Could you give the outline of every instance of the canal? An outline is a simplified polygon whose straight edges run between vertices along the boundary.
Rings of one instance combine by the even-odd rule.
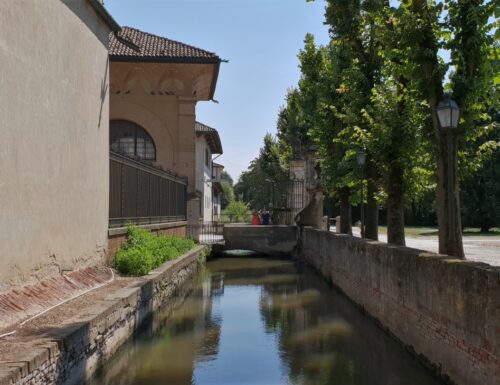
[[[306,266],[282,259],[246,257],[228,257],[207,262],[206,267],[188,284],[189,294],[179,293],[184,299],[176,309],[159,309],[131,339],[86,385],[191,385],[253,384],[266,385],[296,384],[305,385],[436,385],[440,383],[398,343],[381,330],[352,303],[323,280],[317,273]]]

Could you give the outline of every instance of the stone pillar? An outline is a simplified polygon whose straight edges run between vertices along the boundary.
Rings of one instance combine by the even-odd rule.
[[[188,98],[178,97],[178,116],[179,130],[176,155],[177,171],[188,178],[188,182],[187,191],[188,195],[187,210],[187,219],[189,224],[193,224],[198,223],[200,216],[200,207],[201,201],[196,192],[196,162],[195,115],[196,100],[192,98]]]

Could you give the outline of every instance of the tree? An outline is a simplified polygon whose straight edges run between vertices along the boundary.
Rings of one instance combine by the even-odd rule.
[[[491,27],[488,22],[489,17],[499,10],[496,1],[470,0],[444,1],[444,3],[435,3],[429,0],[403,0],[401,6],[407,16],[405,20],[406,34],[412,38],[412,50],[409,59],[417,64],[412,77],[419,84],[422,97],[426,100],[431,118],[437,165],[437,199],[439,235],[439,252],[463,258],[462,229],[461,224],[457,151],[464,146],[465,140],[473,138],[480,119],[486,119],[484,94],[494,78],[488,56],[493,44],[493,37],[489,34]],[[435,111],[438,104],[445,96],[445,75],[447,67],[440,59],[438,50],[445,47],[450,50],[454,71],[450,77],[451,82],[446,85],[446,90],[458,103],[462,111],[460,126],[456,133],[441,130]],[[444,11],[447,12],[446,23],[440,23]]]
[[[272,201],[272,197],[273,183],[288,180],[288,169],[282,162],[280,155],[280,149],[278,141],[270,134],[266,134],[264,138],[264,143],[259,152],[259,156],[252,161],[247,171],[243,172],[240,176],[234,188],[235,196],[246,203],[253,209],[260,209],[264,207],[268,207]]]
[[[234,201],[235,201],[235,196],[233,186],[226,180],[222,180],[221,183],[223,191],[222,193],[221,200],[221,208],[222,210],[226,209],[229,204]]]
[[[223,170],[221,173],[221,181],[226,181],[231,186],[233,186],[233,179],[229,173],[227,171]]]
[[[223,170],[221,174],[221,183],[223,191],[222,193],[221,200],[221,208],[222,210],[226,209],[229,204],[235,200],[235,196],[233,186],[233,180],[229,173],[224,170]]]
[[[493,227],[500,225],[500,153],[498,150],[495,156],[489,160],[475,173],[466,178],[462,186],[462,196],[464,203],[463,207],[464,223],[470,226],[479,227],[481,232],[487,232]]]

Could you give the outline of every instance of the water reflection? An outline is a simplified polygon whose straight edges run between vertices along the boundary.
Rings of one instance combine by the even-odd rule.
[[[89,384],[121,385],[134,384],[278,384],[319,385],[325,384],[435,385],[439,383],[399,345],[379,329],[346,299],[328,285],[315,273],[303,266],[298,266],[288,260],[231,257],[210,261],[197,282],[193,281],[189,290],[179,294],[177,305],[163,308],[157,312],[137,336],[126,345]]]

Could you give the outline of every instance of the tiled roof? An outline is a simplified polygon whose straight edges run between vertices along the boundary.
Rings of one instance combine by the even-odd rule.
[[[212,162],[213,166],[213,167],[220,168],[224,168],[224,166],[218,163],[214,162]]]
[[[137,29],[129,27],[122,27],[116,36],[112,32],[110,35],[109,48],[109,53],[111,60],[120,61],[138,61],[161,62],[214,63],[218,63],[222,60],[214,53],[179,42],[141,31]]]
[[[204,135],[210,147],[213,154],[222,154],[223,152],[220,137],[217,130],[213,128],[199,122],[195,122],[195,129],[196,133],[200,135]]]

